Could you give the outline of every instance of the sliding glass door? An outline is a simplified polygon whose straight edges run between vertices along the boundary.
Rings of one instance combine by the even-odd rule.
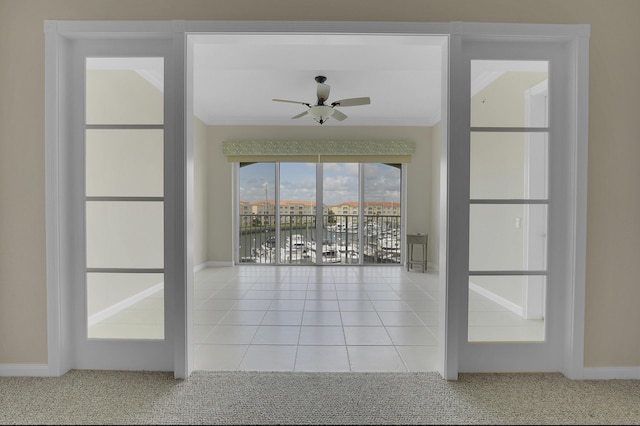
[[[400,264],[402,260],[402,230],[400,198],[401,190],[401,165],[376,163],[239,163],[239,189],[238,220],[239,236],[238,263],[283,264],[335,264],[348,265],[371,264]]]
[[[359,264],[361,260],[361,247],[360,240],[361,230],[359,226],[360,220],[360,171],[361,165],[357,163],[322,163],[323,181],[322,187],[323,195],[323,201],[327,208],[323,213],[322,228],[323,236],[321,252],[321,258],[317,257],[315,246],[311,256],[317,258],[316,263],[335,264]]]
[[[401,188],[401,164],[367,163],[363,165],[364,171],[363,194],[363,220],[362,245],[366,254],[365,263],[402,263],[403,234],[402,230],[400,198]]]
[[[316,243],[317,205],[322,205],[317,203],[317,171],[315,163],[278,163],[278,183],[276,197],[278,206],[276,231],[279,236],[279,264],[303,264],[316,263],[316,257],[311,255],[316,253]]]
[[[275,194],[276,186],[276,163],[240,163],[239,184],[239,204],[237,205],[239,234],[238,259],[239,263],[256,263],[267,264],[276,263],[278,258],[277,254],[279,247],[279,237],[276,233]]]

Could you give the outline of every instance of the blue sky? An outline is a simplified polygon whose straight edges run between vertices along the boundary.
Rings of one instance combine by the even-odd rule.
[[[358,165],[354,163],[325,163],[323,171],[324,191],[324,203],[328,205],[338,204],[342,202],[358,200]],[[281,163],[280,176],[280,200],[296,200],[315,201],[316,183],[316,163]],[[377,201],[400,202],[400,169],[377,163],[367,163],[365,167],[365,201]],[[259,163],[240,168],[240,200],[252,202],[265,200],[265,187],[267,190],[269,199],[274,199],[275,175],[275,163]]]

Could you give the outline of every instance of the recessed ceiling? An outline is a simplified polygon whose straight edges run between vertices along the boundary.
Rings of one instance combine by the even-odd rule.
[[[194,44],[194,114],[209,125],[250,125],[319,126],[311,117],[290,118],[308,109],[302,104],[272,102],[274,98],[304,102],[314,105],[316,101],[316,75],[327,76],[326,82],[331,88],[328,103],[340,99],[369,96],[371,104],[339,108],[348,118],[340,122],[330,119],[322,126],[431,126],[440,120],[442,84],[442,59],[446,38],[441,36],[371,35],[339,35],[333,34],[311,35],[261,35],[191,35]]]

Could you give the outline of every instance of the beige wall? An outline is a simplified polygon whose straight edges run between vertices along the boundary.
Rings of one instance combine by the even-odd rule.
[[[223,128],[208,126],[207,131],[207,165],[208,169],[207,182],[208,230],[207,249],[207,260],[213,262],[231,262],[233,258],[232,248],[233,226],[232,218],[233,212],[231,203],[233,191],[232,172],[232,163],[227,162],[226,158],[222,155],[222,141],[225,137]]]
[[[636,266],[640,253],[640,228],[636,219],[640,216],[640,197],[636,187],[640,179],[640,127],[636,124],[640,113],[640,87],[637,83],[640,55],[636,54],[640,37],[640,3],[636,0],[396,0],[326,0],[321,7],[309,0],[220,0],[215,2],[198,0],[129,0],[126,4],[109,0],[0,0],[0,188],[0,364],[43,363],[47,362],[46,297],[44,126],[44,44],[43,23],[45,19],[78,20],[160,20],[177,19],[200,20],[325,20],[446,22],[459,21],[526,23],[591,24],[590,81],[589,168],[585,343],[585,366],[590,367],[617,367],[640,366],[640,311],[640,285]]]

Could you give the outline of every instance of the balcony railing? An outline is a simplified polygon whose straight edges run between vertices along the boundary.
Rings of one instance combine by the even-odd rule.
[[[278,264],[318,264],[322,263],[343,264],[358,264],[401,263],[402,240],[400,229],[400,216],[365,215],[363,225],[359,226],[357,215],[341,215],[331,214],[323,215],[322,234],[322,244],[316,242],[316,216],[302,214],[280,215],[280,225],[276,226],[275,215],[240,215],[240,261],[244,263]],[[279,231],[279,242],[276,237]]]

